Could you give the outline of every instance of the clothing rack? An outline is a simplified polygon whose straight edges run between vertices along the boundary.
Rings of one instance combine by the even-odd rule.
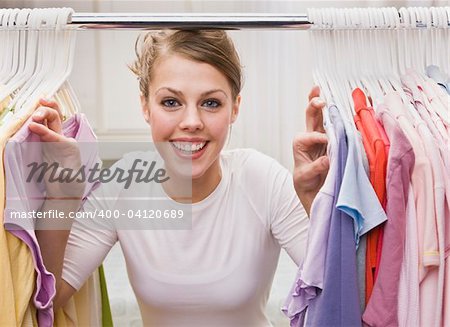
[[[167,28],[182,29],[191,28],[195,29],[204,28],[215,28],[232,30],[247,29],[308,29],[313,25],[309,22],[306,14],[293,15],[291,14],[245,14],[241,13],[219,14],[208,13],[204,14],[196,13],[121,13],[75,13],[72,17],[70,25],[74,25],[79,29],[162,29]]]
[[[162,29],[166,28],[183,29],[203,29],[208,28],[234,30],[247,29],[285,29],[306,30],[310,29],[313,23],[309,21],[307,14],[269,14],[233,13],[225,14],[203,13],[73,13],[71,20],[70,25],[80,29]],[[422,28],[428,27],[418,20],[415,27]],[[403,18],[399,14],[401,22]]]

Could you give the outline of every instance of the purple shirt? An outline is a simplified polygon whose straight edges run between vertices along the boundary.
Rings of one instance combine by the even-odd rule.
[[[408,201],[408,192],[411,175],[415,160],[414,152],[410,143],[394,119],[387,114],[380,106],[382,122],[391,144],[388,158],[387,175],[387,202],[386,211],[388,220],[384,228],[384,233],[382,253],[379,270],[372,294],[363,316],[364,322],[370,326],[398,326],[398,292],[401,267],[404,255],[404,250],[406,226],[406,209]]]
[[[35,181],[26,182],[29,172],[28,164],[34,162],[42,162],[40,138],[29,130],[28,126],[32,120],[30,118],[15,135],[8,142],[5,149],[4,163],[6,187],[6,201],[4,219],[4,228],[27,244],[33,256],[36,274],[36,287],[33,302],[37,310],[39,326],[53,326],[53,315],[52,300],[56,293],[54,276],[45,268],[39,246],[35,235],[33,219],[18,219],[14,213],[29,213],[33,210],[37,211],[41,208],[45,195],[45,186],[43,182],[39,183]],[[83,114],[76,114],[63,123],[63,134],[84,143],[80,148],[82,163],[88,167],[92,167],[97,161],[97,155],[95,143],[96,137]],[[93,186],[92,184],[87,184],[84,195],[85,196],[89,193]]]
[[[328,238],[325,266],[325,272],[322,292],[312,301],[309,307],[306,322],[306,326],[361,326],[361,315],[357,282],[356,269],[356,245],[354,235],[354,229],[353,218],[334,206],[331,215],[330,230]],[[336,138],[338,143],[336,160],[338,165],[334,194],[336,195],[340,194],[342,180],[347,160],[348,150],[344,124],[337,108],[333,106],[330,109],[330,117],[332,122],[335,127]]]
[[[299,326],[303,325],[306,310],[311,301],[318,295],[323,288],[323,280],[325,272],[325,263],[328,240],[328,235],[330,228],[331,214],[336,202],[335,196],[336,180],[338,165],[337,157],[338,145],[333,125],[330,119],[329,113],[329,109],[323,110],[324,120],[324,125],[328,139],[328,155],[330,162],[330,166],[329,171],[322,187],[312,203],[310,214],[310,223],[307,252],[303,265],[299,269],[297,273],[296,280],[282,309],[285,314],[291,319],[291,326]]]

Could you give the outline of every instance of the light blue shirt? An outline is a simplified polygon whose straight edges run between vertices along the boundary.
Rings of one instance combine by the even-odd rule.
[[[386,214],[372,186],[364,168],[360,134],[352,124],[355,124],[340,110],[346,133],[348,146],[348,156],[342,180],[342,184],[339,196],[336,204],[338,208],[346,213],[354,219],[355,242],[358,247],[360,237],[375,227],[387,220]]]

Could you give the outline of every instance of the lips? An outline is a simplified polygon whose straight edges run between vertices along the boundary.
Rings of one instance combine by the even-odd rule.
[[[170,143],[178,155],[184,158],[196,159],[200,157],[204,152],[208,145],[209,141],[201,140],[191,140],[187,141],[183,140],[174,140],[169,142]]]

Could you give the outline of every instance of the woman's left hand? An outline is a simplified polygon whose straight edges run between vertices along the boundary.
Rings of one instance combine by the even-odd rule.
[[[327,156],[327,137],[323,125],[323,119],[322,110],[326,104],[320,97],[320,90],[318,86],[314,86],[309,95],[309,103],[306,109],[306,132],[300,134],[293,140],[294,170],[293,176],[295,189],[306,211],[309,215],[312,203],[324,182],[329,168],[329,160]]]

